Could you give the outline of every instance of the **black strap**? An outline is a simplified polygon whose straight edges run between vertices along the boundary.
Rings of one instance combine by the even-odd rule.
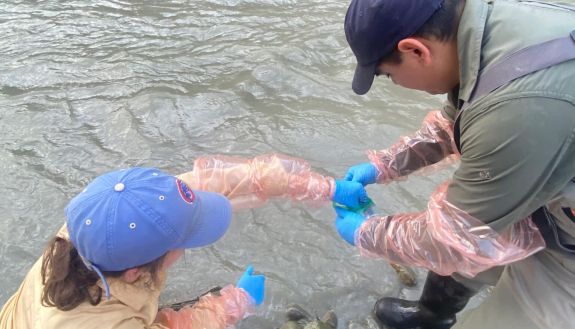
[[[544,239],[548,248],[552,249],[557,251],[564,252],[575,255],[575,245],[567,244],[563,243],[560,239],[556,222],[554,216],[550,213],[546,207],[541,207],[532,214],[532,219],[534,223],[538,228]]]

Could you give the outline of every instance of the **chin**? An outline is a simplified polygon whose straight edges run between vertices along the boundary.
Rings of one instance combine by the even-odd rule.
[[[449,91],[439,90],[426,90],[424,91],[428,93],[429,94],[434,95],[438,95],[447,93]]]
[[[444,91],[436,88],[417,87],[413,86],[414,87],[406,87],[406,88],[420,91],[433,95],[442,94],[446,93]]]

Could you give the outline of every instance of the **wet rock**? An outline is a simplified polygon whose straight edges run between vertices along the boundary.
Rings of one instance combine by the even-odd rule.
[[[291,305],[288,309],[286,313],[287,322],[279,329],[337,329],[337,318],[334,312],[330,310],[324,314],[321,318],[313,317],[306,311],[298,305]]]

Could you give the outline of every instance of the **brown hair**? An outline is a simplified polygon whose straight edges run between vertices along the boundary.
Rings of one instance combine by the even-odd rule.
[[[56,307],[61,310],[66,311],[71,310],[86,301],[93,305],[99,304],[102,298],[102,289],[96,284],[100,278],[95,272],[88,269],[82,260],[76,249],[70,241],[61,237],[55,237],[49,241],[47,248],[44,251],[41,271],[43,287],[42,298],[42,305],[50,307]],[[139,269],[150,272],[154,284],[159,282],[159,275],[165,255],[151,262],[138,267]],[[108,271],[102,272],[105,277],[119,277],[126,271]]]

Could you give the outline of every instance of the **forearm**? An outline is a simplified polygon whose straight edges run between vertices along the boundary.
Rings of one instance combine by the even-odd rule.
[[[451,120],[445,118],[440,111],[431,111],[425,118],[420,129],[414,135],[402,137],[400,141],[388,148],[380,151],[372,150],[368,151],[368,156],[370,160],[376,167],[378,171],[377,183],[387,183],[404,177],[420,169],[437,163],[449,156],[456,157],[457,151],[453,138],[453,124]]]
[[[523,259],[545,247],[543,239],[536,227],[529,218],[515,223],[499,234],[479,220],[458,209],[445,200],[447,184],[443,184],[433,195],[425,212],[381,217],[373,216],[361,225],[357,233],[355,243],[362,255],[371,257],[384,258],[391,262],[424,267],[440,275],[449,275],[456,273],[471,277],[492,267],[506,264]]]
[[[252,313],[254,306],[254,302],[243,289],[236,288],[230,285],[222,289],[219,296],[210,294],[201,297],[198,302],[191,307],[184,307],[178,311],[168,308],[160,311],[157,318],[158,323],[172,329],[201,329],[205,328],[216,329],[224,329],[233,326],[239,321]]]
[[[335,187],[333,178],[321,175],[312,171],[309,164],[303,160],[279,154],[267,154],[251,158],[230,157],[221,155],[200,157],[194,163],[194,171],[177,176],[193,188],[215,192],[223,194],[231,201],[235,208],[250,208],[258,206],[264,203],[270,198],[277,198],[281,197],[301,201],[317,201],[321,202],[330,200]]]

